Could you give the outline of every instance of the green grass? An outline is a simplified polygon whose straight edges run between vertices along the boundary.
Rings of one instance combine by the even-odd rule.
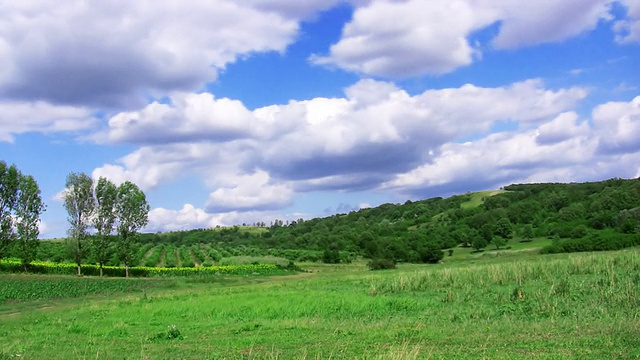
[[[402,264],[395,270],[373,272],[365,270],[364,264],[314,265],[313,272],[287,277],[237,277],[225,283],[220,277],[176,278],[177,285],[170,288],[154,288],[141,294],[100,295],[49,302],[48,308],[8,313],[1,311],[16,304],[0,305],[0,359],[18,355],[25,359],[194,359],[520,359],[637,358],[640,354],[640,248],[617,252],[492,258],[474,263],[460,261],[437,265]]]
[[[467,201],[461,204],[461,208],[465,209],[478,207],[483,203],[485,198],[496,195],[507,191],[505,190],[488,190],[486,191],[481,191],[472,193],[471,198]]]
[[[545,246],[552,244],[552,240],[545,237],[538,238],[535,238],[528,242],[520,242],[518,238],[510,239],[505,247],[497,250],[494,245],[488,245],[482,252],[475,252],[473,248],[469,247],[459,247],[453,248],[453,252],[452,256],[448,256],[448,249],[443,250],[445,254],[445,256],[442,261],[445,262],[458,261],[477,260],[486,258],[505,257],[530,256],[539,252],[539,250]]]
[[[85,296],[83,295],[106,294],[112,295],[117,293],[138,292],[146,288],[171,282],[166,280],[128,279],[106,278],[101,279],[64,276],[18,275],[9,275],[0,277],[0,303],[9,302],[22,302],[26,300],[33,300],[54,299]]]

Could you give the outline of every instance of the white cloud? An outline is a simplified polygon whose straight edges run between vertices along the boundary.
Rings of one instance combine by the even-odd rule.
[[[352,21],[345,25],[341,39],[331,47],[329,56],[313,56],[312,61],[319,64],[330,64],[349,70],[367,74],[391,77],[407,77],[431,73],[439,74],[449,72],[456,68],[470,64],[473,59],[474,50],[468,42],[466,38],[471,32],[488,25],[496,20],[496,12],[490,8],[473,6],[470,2],[440,0],[427,2],[419,0],[401,1],[375,1],[355,10]]]
[[[414,0],[402,1],[381,0],[363,2],[356,5],[352,20],[344,26],[341,38],[331,46],[327,56],[313,55],[310,60],[317,64],[329,65],[364,74],[394,78],[404,78],[429,74],[442,74],[470,64],[477,58],[481,57],[479,46],[484,44],[471,45],[470,38],[474,32],[482,30],[493,24],[499,23],[499,32],[492,42],[496,48],[509,49],[565,40],[595,28],[599,22],[611,20],[610,7],[613,0],[546,0],[531,2],[524,2],[517,0],[482,0],[478,1],[464,0],[434,0],[430,1]],[[617,25],[619,29],[635,34],[637,23],[624,21]],[[635,5],[630,6],[629,16],[634,17]]]
[[[231,184],[231,187],[220,187],[210,194],[207,204],[207,210],[214,212],[225,212],[237,210],[263,210],[276,208],[281,208],[291,203],[293,192],[289,187],[283,184],[274,184],[270,182],[270,178],[268,173],[264,171],[257,171],[254,173],[241,176],[237,176],[231,179],[225,179],[225,181]]]
[[[142,145],[139,149],[120,159],[117,164],[106,164],[92,172],[94,177],[105,176],[117,183],[130,179],[144,189],[152,189],[185,176],[197,176],[211,191],[205,210],[228,212],[283,208],[291,203],[294,193],[326,189],[343,190],[358,190],[371,189],[392,179],[395,174],[403,173],[432,160],[443,145],[461,138],[485,134],[499,121],[513,121],[530,127],[572,108],[587,94],[582,88],[548,90],[540,80],[530,80],[496,88],[483,88],[468,84],[458,88],[431,90],[413,96],[391,83],[371,80],[362,80],[347,88],[343,98],[317,98],[280,105],[273,105],[249,111],[240,102],[228,99],[217,99],[207,94],[178,95],[170,99],[171,105],[155,103],[138,112],[121,113],[113,116],[103,137],[109,141],[124,141]],[[229,129],[238,130],[233,137],[219,136]]]
[[[600,151],[606,153],[624,153],[640,151],[640,95],[629,102],[610,102],[599,106],[595,108],[592,115],[595,127],[598,132]]]
[[[537,44],[562,41],[588,31],[595,29],[599,21],[612,19],[610,12],[611,0],[541,0],[533,2],[524,2],[516,0],[493,1],[500,11],[501,26],[499,34],[494,40],[494,45],[500,48],[514,48],[533,45]]]
[[[295,19],[303,19],[314,15],[320,11],[326,10],[336,5],[341,0],[308,0],[302,1],[280,0],[245,0],[245,2],[260,10],[276,12],[287,17]]]
[[[282,51],[295,39],[298,31],[298,19],[275,12],[256,9],[243,2],[224,0],[215,1],[195,0],[183,3],[167,0],[115,1],[101,2],[61,0],[53,2],[36,2],[28,1],[5,3],[0,15],[0,97],[28,100],[40,99],[54,103],[111,106],[141,105],[150,96],[162,95],[173,90],[195,90],[204,83],[216,79],[216,72],[243,55],[247,56],[255,52]],[[301,7],[301,13],[308,14],[313,8]]]
[[[104,140],[115,143],[125,142],[136,143],[151,143],[190,142],[202,140],[229,140],[248,136],[252,131],[251,125],[252,115],[240,101],[225,98],[219,99],[208,93],[195,94],[191,93],[178,93],[171,96],[171,104],[154,102],[146,106],[140,111],[119,113],[109,119],[109,131]]]
[[[306,119],[294,131],[283,135],[269,146],[261,148],[264,168],[290,179],[316,179],[339,175],[365,174],[378,181],[374,175],[406,170],[418,162],[428,159],[429,150],[435,149],[446,142],[487,131],[498,121],[505,120],[527,123],[535,123],[576,105],[586,94],[585,89],[575,88],[552,91],[544,89],[541,80],[531,80],[497,88],[483,88],[470,85],[450,89],[432,90],[412,96],[388,83],[364,80],[346,89],[347,99],[316,99],[294,104],[303,107],[301,118]],[[317,101],[321,103],[326,115],[322,117],[310,116]],[[292,104],[281,106],[286,109]]]
[[[622,0],[621,2],[627,9],[627,18],[614,22],[614,30],[616,33],[616,41],[625,44],[637,42],[640,42],[640,3],[636,0]]]
[[[214,161],[219,153],[211,144],[195,144],[180,143],[155,146],[144,146],[118,160],[121,165],[106,164],[93,171],[92,178],[98,178],[103,176],[118,184],[128,180],[134,182],[142,189],[147,190],[152,189],[161,184],[181,177],[186,171],[197,173],[205,167],[207,160]]]
[[[40,132],[44,133],[63,132],[74,132],[91,128],[97,125],[97,121],[93,118],[87,109],[67,106],[56,106],[42,101],[28,102],[0,101],[0,141],[13,142],[15,135],[30,132]]]
[[[437,158],[431,163],[420,166],[413,170],[397,176],[394,180],[384,184],[382,188],[395,188],[402,192],[413,193],[428,192],[433,189],[442,193],[458,193],[470,190],[480,190],[484,188],[494,188],[514,182],[523,181],[533,174],[540,174],[547,170],[552,172],[578,164],[584,164],[591,160],[596,147],[596,141],[578,137],[548,145],[541,145],[536,141],[537,131],[534,130],[522,133],[507,133],[493,134],[479,140],[462,144],[450,143],[443,145]],[[564,181],[572,179],[569,177]]]
[[[535,140],[540,144],[551,144],[567,140],[579,136],[584,136],[588,134],[590,130],[590,128],[587,122],[578,123],[578,115],[574,112],[566,112],[559,115],[553,120],[542,125],[538,129],[538,134]]]
[[[610,102],[597,106],[592,113],[592,127],[587,121],[579,122],[576,112],[564,112],[547,122],[542,123],[538,128],[525,131],[503,132],[461,144],[447,143],[441,146],[436,157],[432,162],[421,165],[396,177],[381,186],[387,189],[395,189],[400,192],[423,196],[447,193],[451,194],[487,188],[495,188],[517,182],[562,182],[596,180],[611,177],[637,177],[640,166],[640,96],[628,102]]]
[[[144,231],[154,232],[161,231],[161,232],[187,230],[199,228],[210,228],[218,226],[229,226],[241,224],[253,224],[257,222],[263,222],[268,225],[275,219],[286,220],[296,220],[300,218],[305,218],[306,214],[295,213],[289,214],[284,214],[280,212],[264,211],[244,211],[240,212],[236,211],[223,212],[212,214],[203,209],[196,207],[191,204],[185,204],[180,210],[173,210],[162,208],[155,208],[150,211],[149,216],[149,224],[145,227]]]
[[[186,230],[198,228],[211,228],[220,225],[224,225],[220,215],[209,214],[202,209],[197,208],[190,204],[186,204],[179,210],[172,210],[161,208],[154,208],[149,213],[149,223],[144,230],[149,231],[173,231]]]

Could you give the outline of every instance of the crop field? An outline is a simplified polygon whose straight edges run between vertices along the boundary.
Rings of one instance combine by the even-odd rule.
[[[13,300],[0,302],[0,358],[41,359],[490,359],[637,359],[640,355],[640,249],[634,248],[626,251],[554,255],[528,255],[479,258],[473,261],[453,261],[435,265],[401,264],[396,270],[368,271],[362,262],[347,264],[302,264],[310,272],[284,276],[214,276],[136,279],[110,279],[65,277],[0,275],[0,284],[21,293],[20,284],[51,282],[52,296],[36,299],[15,295]],[[64,286],[75,287],[94,282],[111,290],[59,296],[56,283],[69,280]]]
[[[200,267],[133,267],[129,268],[129,274],[134,277],[161,277],[184,276],[240,275],[282,275],[288,273],[287,265],[279,265],[271,263],[251,263],[235,264],[229,263],[224,265]],[[41,274],[70,275],[76,274],[76,265],[71,263],[64,263],[42,262],[35,261],[28,265],[29,272]],[[23,266],[19,260],[9,259],[2,259],[0,262],[0,271],[15,273],[19,273],[23,271]],[[125,268],[122,266],[105,266],[103,270],[105,276],[112,276],[125,277]],[[99,268],[97,265],[86,264],[82,266],[82,274],[87,275],[99,275]]]

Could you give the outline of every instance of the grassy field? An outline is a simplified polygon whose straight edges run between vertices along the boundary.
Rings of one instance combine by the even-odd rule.
[[[52,299],[5,301],[0,306],[0,358],[43,359],[492,359],[637,359],[640,355],[640,248],[617,252],[542,256],[520,252],[518,256],[480,257],[474,261],[452,261],[438,265],[401,265],[397,270],[368,272],[363,263],[308,266],[311,272],[290,276],[266,276],[177,278],[147,286],[138,284],[105,294],[95,293],[75,298],[60,296]],[[18,281],[6,287],[17,286],[25,279],[2,274],[0,281]],[[51,282],[51,277],[30,276],[29,281]]]
[[[461,204],[461,208],[465,209],[477,207],[483,203],[485,198],[506,192],[505,190],[489,190],[485,191],[481,191],[472,193],[471,199]]]

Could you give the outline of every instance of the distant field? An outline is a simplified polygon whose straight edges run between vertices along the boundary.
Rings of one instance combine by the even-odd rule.
[[[545,237],[541,238],[535,238],[528,242],[520,242],[520,238],[510,239],[505,246],[511,249],[501,248],[500,250],[496,250],[494,245],[488,245],[482,252],[476,252],[470,247],[454,247],[452,256],[448,256],[448,250],[442,250],[446,253],[443,261],[457,260],[471,260],[489,257],[509,257],[518,256],[522,253],[535,254],[543,247],[552,244],[552,240]]]
[[[624,251],[540,256],[520,251],[502,252],[511,256],[478,256],[477,261],[450,261],[437,265],[401,264],[397,270],[367,272],[363,262],[336,265],[314,264],[310,272],[292,276],[227,278],[223,277],[177,278],[164,285],[129,291],[68,298],[16,301],[0,304],[0,358],[43,359],[440,359],[580,359],[639,358],[640,351],[640,248]],[[35,281],[56,281],[60,278],[35,277]],[[0,275],[0,282],[12,276]],[[102,281],[86,278],[81,281]]]
[[[489,190],[485,191],[481,191],[472,193],[471,199],[461,204],[461,208],[465,209],[469,208],[473,208],[479,206],[483,203],[485,198],[506,192],[506,190]]]

